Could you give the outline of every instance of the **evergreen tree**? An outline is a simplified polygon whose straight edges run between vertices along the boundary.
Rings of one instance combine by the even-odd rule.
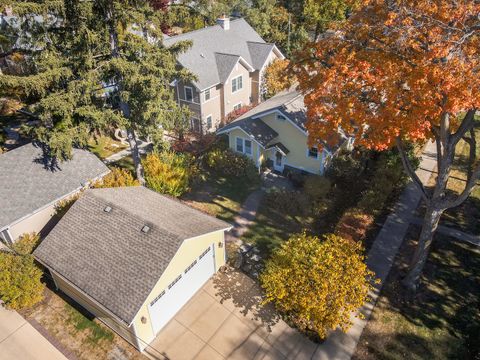
[[[28,37],[30,44],[14,50],[20,52],[26,52],[25,60],[31,70],[27,75],[4,75],[0,81],[0,93],[11,95],[15,93],[31,106],[39,121],[33,132],[36,138],[45,145],[53,159],[65,160],[70,158],[72,146],[85,147],[92,132],[101,129],[121,128],[126,129],[138,180],[143,184],[144,178],[137,143],[137,136],[147,137],[161,132],[164,121],[171,122],[172,114],[180,113],[169,84],[175,79],[190,79],[191,75],[185,70],[177,67],[176,55],[190,44],[182,42],[169,49],[162,46],[163,11],[154,9],[149,1],[117,0],[81,1],[77,0],[49,1],[40,1],[14,2],[9,10],[18,17],[21,26],[16,28],[16,34]]]

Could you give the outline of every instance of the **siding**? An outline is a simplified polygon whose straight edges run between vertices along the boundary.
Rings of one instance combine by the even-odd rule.
[[[228,133],[229,137],[229,146],[233,151],[237,152],[236,147],[236,138],[248,139],[252,141],[252,156],[244,155],[250,157],[254,161],[257,166],[261,165],[262,160],[264,157],[264,150],[244,132],[239,129],[233,129]]]
[[[227,115],[233,111],[235,105],[241,102],[243,106],[251,104],[251,91],[252,87],[251,82],[251,74],[242,64],[238,63],[234,69],[227,80],[224,86],[225,115]],[[232,94],[232,79],[237,77],[242,74],[242,89]]]
[[[191,264],[193,260],[197,258],[209,245],[214,244],[215,254],[214,252],[215,259],[216,271],[225,264],[225,252],[224,233],[222,230],[187,240],[183,243],[175,256],[159,280],[141,308],[134,321],[134,325],[138,337],[143,340],[141,344],[141,351],[157,336],[153,332],[151,321],[148,309],[148,304],[180,274]],[[142,316],[148,319],[144,325],[141,321]],[[221,248],[217,246],[220,241],[223,245]]]
[[[133,328],[132,326],[129,327],[116,319],[106,312],[94,302],[70,284],[57,275],[54,271],[51,271],[52,276],[58,288],[69,297],[79,304],[98,319],[101,321],[135,347],[137,347],[137,343]]]
[[[201,119],[201,115],[200,94],[193,84],[185,84],[179,80],[175,89],[175,98],[179,101],[180,105],[189,107],[192,112],[193,117]],[[185,94],[184,90],[186,86],[192,87],[193,93],[193,102],[185,101]]]
[[[15,242],[18,238],[22,235],[26,233],[33,233],[31,232],[39,233],[51,219],[54,215],[56,211],[53,204],[27,218],[19,222],[12,225],[8,228],[12,237]]]
[[[205,101],[205,91],[202,92],[201,97],[202,102],[201,107],[201,115],[203,127],[206,131],[214,132],[218,127],[220,123],[223,118],[222,111],[222,104],[223,98],[221,93],[223,89],[222,85],[218,85],[210,88],[210,100]],[[208,115],[212,115],[212,129],[208,130],[206,127],[206,119]]]

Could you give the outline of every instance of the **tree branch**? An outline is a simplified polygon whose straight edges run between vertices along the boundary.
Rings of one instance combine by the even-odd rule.
[[[472,172],[471,175],[468,179],[463,192],[459,195],[455,199],[451,200],[446,199],[440,204],[442,208],[446,209],[458,206],[464,202],[470,194],[473,188],[476,184],[476,182],[480,176],[480,162],[478,162],[475,168]]]
[[[471,109],[469,110],[468,110],[462,121],[459,128],[457,130],[451,137],[451,144],[454,148],[458,142],[463,137],[465,133],[471,129],[474,123],[475,114],[477,109]]]
[[[428,197],[427,193],[423,184],[412,167],[410,162],[405,151],[403,141],[399,135],[396,139],[396,145],[401,157],[402,162],[407,173],[420,190],[423,198],[427,204],[430,202],[430,198]]]

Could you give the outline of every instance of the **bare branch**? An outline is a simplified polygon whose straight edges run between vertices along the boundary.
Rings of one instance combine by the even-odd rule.
[[[399,135],[396,139],[396,145],[401,157],[402,162],[407,173],[417,186],[421,192],[423,198],[427,204],[431,201],[427,193],[423,184],[412,167],[412,166],[407,156],[404,146],[403,141]]]
[[[476,184],[476,182],[480,177],[480,162],[478,162],[475,168],[471,173],[471,175],[468,179],[463,192],[454,199],[452,200],[446,199],[439,205],[443,208],[446,209],[458,206],[464,202],[470,194],[473,188]]]
[[[473,126],[476,112],[477,109],[470,109],[466,114],[460,125],[460,126],[457,130],[451,137],[451,143],[452,147],[455,147],[458,142],[463,137],[466,132],[470,130]]]

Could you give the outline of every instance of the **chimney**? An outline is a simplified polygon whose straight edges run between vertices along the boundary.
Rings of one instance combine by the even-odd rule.
[[[230,26],[230,18],[224,14],[219,18],[217,20],[217,24],[221,26],[224,30],[229,30]]]

